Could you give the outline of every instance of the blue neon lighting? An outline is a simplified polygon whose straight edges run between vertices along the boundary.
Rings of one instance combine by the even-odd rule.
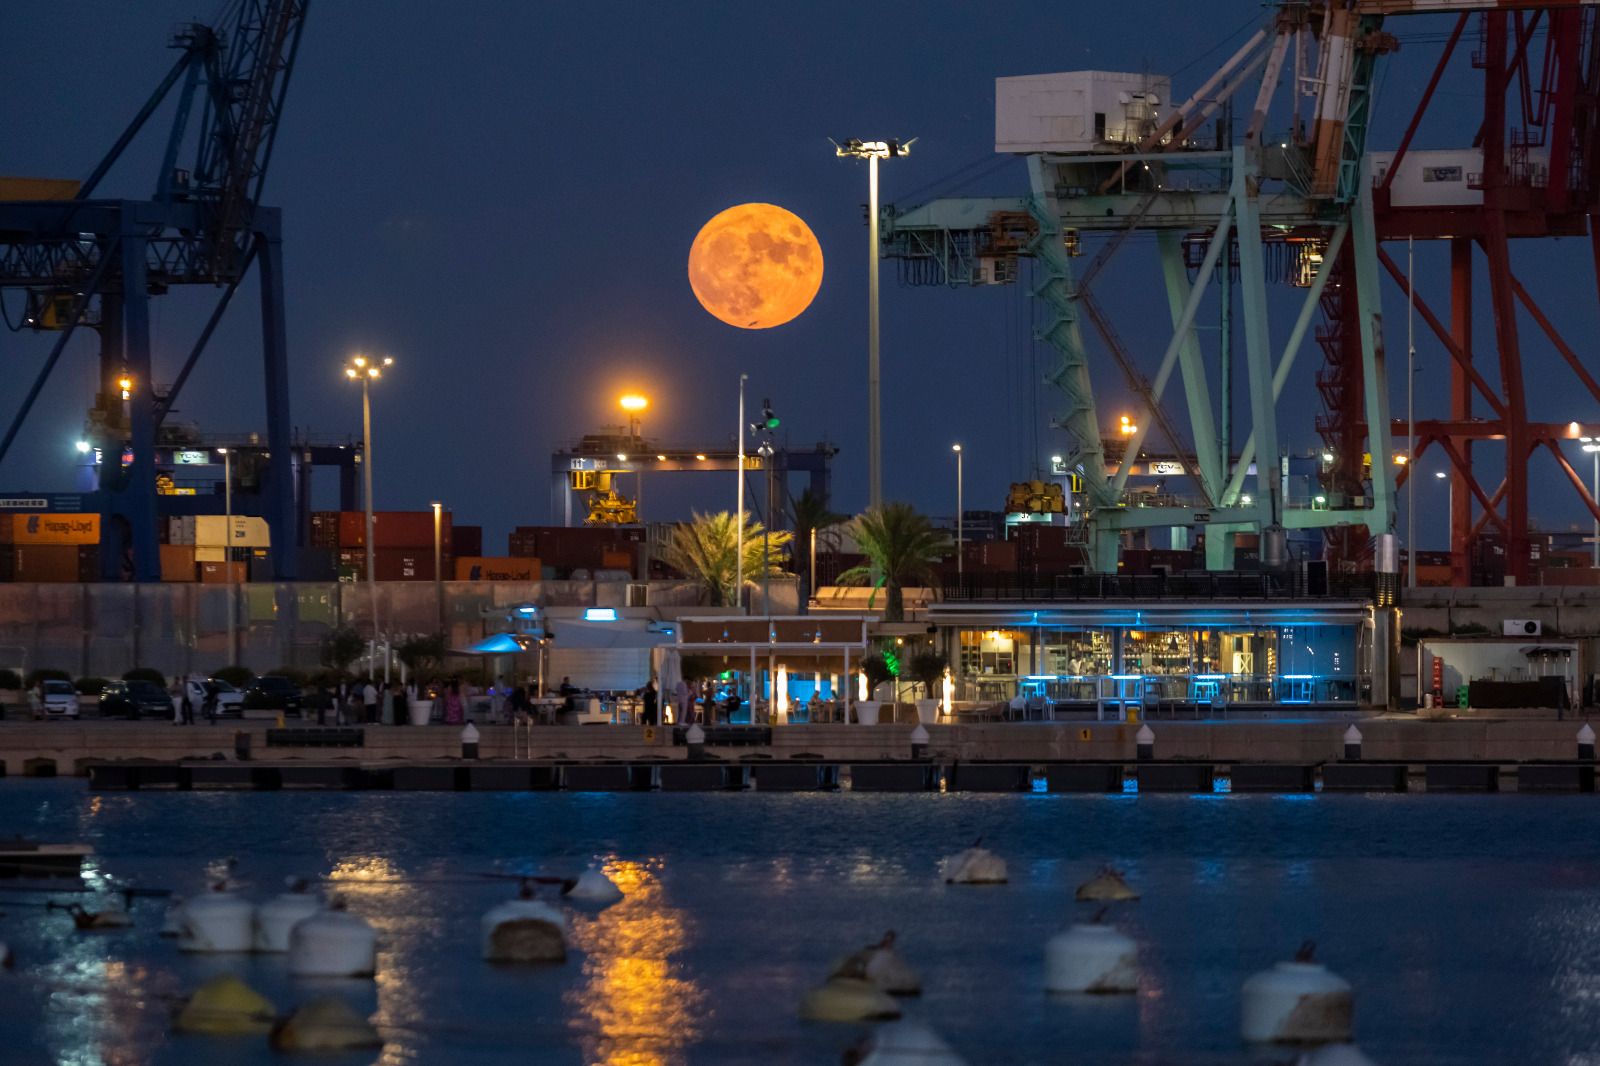
[[[618,620],[617,610],[613,608],[586,608],[584,614],[584,620],[591,622],[614,622]]]

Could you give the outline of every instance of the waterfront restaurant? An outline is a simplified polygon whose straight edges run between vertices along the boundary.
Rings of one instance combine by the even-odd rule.
[[[1038,603],[936,602],[925,614],[951,664],[957,704],[981,707],[1021,699],[1051,716],[1056,711],[1094,711],[1097,716],[1121,718],[1137,707],[1141,715],[1255,708],[1340,709],[1366,704],[1371,700],[1373,623],[1370,605],[1363,601],[1304,600],[1235,602],[1182,600],[1174,601]]]

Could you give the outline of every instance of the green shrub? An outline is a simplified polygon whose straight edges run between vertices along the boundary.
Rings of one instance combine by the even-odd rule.
[[[252,680],[255,675],[249,668],[239,665],[231,665],[222,667],[214,671],[212,676],[218,680],[224,681],[238,688],[243,688]]]
[[[167,680],[164,674],[152,668],[144,667],[136,667],[129,670],[122,675],[122,681],[149,681],[155,684],[165,687]]]
[[[91,696],[99,696],[107,683],[106,679],[97,677],[84,677],[77,679],[74,683],[76,690],[80,695]]]
[[[63,670],[48,668],[39,668],[30,672],[25,679],[25,686],[30,689],[36,686],[41,681],[51,680],[72,681],[70,673]]]
[[[0,691],[16,691],[22,688],[22,679],[17,672],[9,669],[0,669]]]

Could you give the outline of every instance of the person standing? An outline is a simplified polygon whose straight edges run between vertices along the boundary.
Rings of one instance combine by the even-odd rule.
[[[445,692],[445,724],[457,725],[461,724],[465,717],[460,682],[456,679],[452,679]]]
[[[405,724],[409,722],[409,709],[411,694],[415,692],[414,684],[409,688],[396,682],[394,688],[392,708],[393,722],[397,724]]]
[[[673,689],[673,701],[676,711],[675,718],[677,723],[682,724],[687,723],[690,695],[688,683],[680,676]]]
[[[363,724],[375,724],[378,720],[378,702],[379,698],[378,691],[372,679],[370,677],[365,680],[361,690],[363,712],[361,720]]]
[[[641,724],[652,726],[658,725],[657,721],[659,698],[654,680],[650,679],[640,694],[642,698]]]
[[[386,687],[382,697],[381,710],[381,724],[388,726],[396,724],[395,709],[396,700],[401,688],[398,682],[394,683]]]

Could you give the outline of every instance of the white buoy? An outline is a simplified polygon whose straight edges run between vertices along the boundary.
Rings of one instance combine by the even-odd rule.
[[[920,974],[894,949],[896,934],[891,930],[876,944],[868,946],[848,957],[835,968],[832,978],[853,978],[866,980],[885,993],[897,996],[912,996],[921,994]]]
[[[1377,1066],[1353,1044],[1330,1044],[1309,1051],[1297,1058],[1295,1066]]]
[[[568,928],[565,917],[558,908],[535,898],[533,884],[525,881],[519,898],[504,902],[489,910],[482,919],[482,950],[485,960],[493,962],[522,963],[565,962],[567,950],[566,941]]]
[[[217,882],[211,891],[183,904],[182,926],[177,945],[180,951],[203,953],[248,952],[253,947],[255,908],[249,901],[227,890],[225,882]]]
[[[619,902],[624,898],[624,894],[618,885],[598,867],[591,867],[586,870],[568,887],[563,890],[563,898],[575,902],[604,906]]]
[[[319,896],[311,891],[307,882],[298,878],[288,878],[288,890],[257,908],[253,939],[254,950],[267,953],[283,953],[289,950],[291,931],[298,922],[317,913],[322,905]]]
[[[295,977],[372,977],[376,970],[377,933],[366,920],[345,910],[343,901],[336,899],[325,909],[299,921],[291,928],[288,955],[288,971]]]
[[[910,736],[912,759],[925,759],[930,741],[930,735],[924,725],[919,722],[913,730]]]
[[[911,1021],[902,1020],[889,1023],[876,1029],[848,1052],[846,1060],[859,1066],[965,1066],[965,1062],[937,1033],[925,1026]]]
[[[979,846],[981,839],[974,846],[940,861],[940,876],[947,883],[974,884],[998,884],[1007,882],[1007,869],[1004,860],[992,852]]]
[[[1313,943],[1306,942],[1292,961],[1278,963],[1271,969],[1255,974],[1244,982],[1241,993],[1241,1033],[1245,1040],[1254,1043],[1320,1044],[1348,1042],[1352,1038],[1353,998],[1350,984],[1313,960]]]
[[[1130,886],[1121,872],[1108,866],[1103,868],[1096,876],[1079,886],[1076,892],[1076,900],[1081,901],[1112,902],[1135,901],[1140,898],[1140,894]]]
[[[183,934],[184,909],[184,897],[174,895],[170,897],[164,913],[162,926],[159,935],[163,937],[177,937]]]
[[[1138,989],[1137,946],[1133,940],[1113,927],[1096,922],[1075,924],[1048,940],[1046,947],[1046,990],[1053,993],[1098,994],[1136,993]]]
[[[832,1022],[854,1022],[898,1019],[902,1013],[897,1001],[865,979],[835,977],[806,995],[801,1004],[800,1015],[805,1020]]]

